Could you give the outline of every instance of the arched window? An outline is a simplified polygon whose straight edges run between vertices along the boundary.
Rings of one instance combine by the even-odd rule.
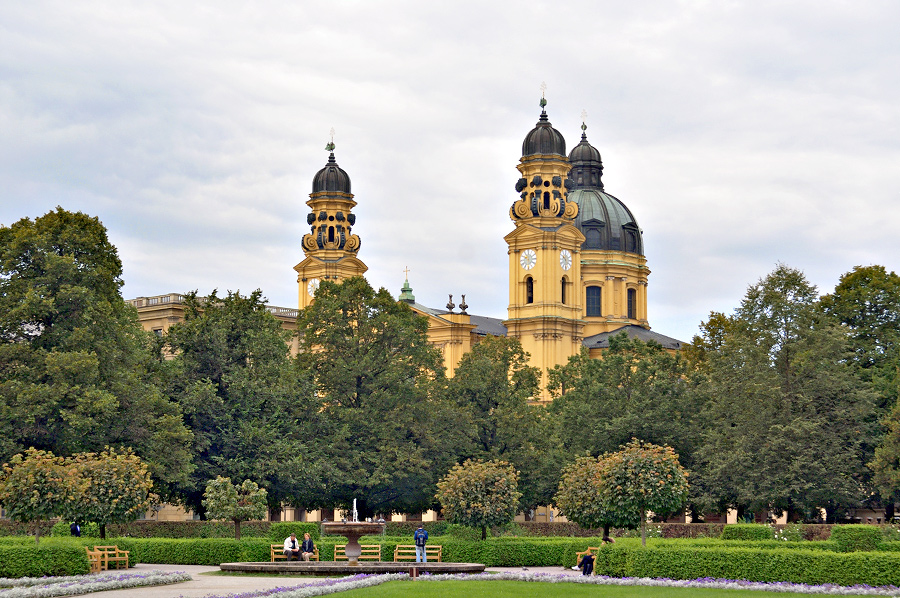
[[[543,199],[544,209],[550,209],[550,193],[548,192],[544,192],[543,195]]]
[[[526,303],[534,303],[534,280],[531,276],[527,277],[525,282],[526,284]]]
[[[328,241],[329,243],[333,243],[335,238],[334,233],[334,228],[335,227],[331,226],[328,229]]]
[[[600,317],[602,313],[601,295],[602,287],[596,286],[590,286],[586,288],[586,317]]]
[[[628,319],[636,319],[636,289],[628,289],[627,294],[627,303]]]
[[[561,302],[562,304],[566,304],[566,285],[567,285],[565,276],[561,280]]]

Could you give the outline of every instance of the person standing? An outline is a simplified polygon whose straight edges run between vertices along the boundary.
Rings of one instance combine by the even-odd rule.
[[[81,530],[80,526],[77,522],[73,522],[70,526],[70,534],[75,537],[80,537],[81,535]]]
[[[309,533],[305,533],[304,538],[301,545],[301,554],[304,561],[309,561],[310,557],[314,555],[315,549],[314,544]]]
[[[299,561],[301,560],[300,545],[297,540],[294,532],[289,537],[284,540],[284,553],[288,561],[292,560],[292,557]]]
[[[421,524],[420,524],[414,534],[414,541],[416,552],[416,563],[420,562],[424,563],[427,562],[426,545],[428,537],[428,533]]]

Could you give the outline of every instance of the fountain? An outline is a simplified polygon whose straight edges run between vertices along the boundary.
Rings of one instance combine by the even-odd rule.
[[[359,566],[358,559],[361,553],[361,547],[358,541],[361,536],[368,535],[379,534],[383,532],[385,524],[376,522],[362,522],[358,521],[358,515],[356,503],[356,499],[353,499],[353,506],[351,514],[351,521],[333,522],[325,522],[321,524],[323,533],[333,535],[341,535],[347,537],[347,543],[345,547],[345,552],[350,566]]]

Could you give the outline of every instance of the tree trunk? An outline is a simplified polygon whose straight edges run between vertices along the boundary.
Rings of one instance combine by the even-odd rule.
[[[40,521],[37,521],[35,527],[35,534],[36,544],[39,544],[40,534]]]
[[[106,525],[102,522],[99,526],[100,535],[101,539],[106,539]]]
[[[646,547],[646,511],[642,509],[641,512],[641,536],[642,546]]]
[[[487,527],[485,526],[481,526],[482,534],[482,541],[486,540],[487,532]]]
[[[241,539],[240,529],[240,525],[241,521],[239,520],[234,520],[235,526],[235,537],[236,541]]]

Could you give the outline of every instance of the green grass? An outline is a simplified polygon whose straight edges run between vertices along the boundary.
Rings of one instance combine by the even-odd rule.
[[[769,592],[745,590],[732,590],[623,586],[584,585],[573,583],[550,583],[507,581],[458,581],[424,582],[400,581],[340,593],[341,598],[514,598],[535,596],[541,598],[597,597],[624,598],[687,598],[696,596],[702,598],[739,598],[743,596],[754,596],[773,595]],[[778,593],[777,596],[802,596],[794,593]]]

